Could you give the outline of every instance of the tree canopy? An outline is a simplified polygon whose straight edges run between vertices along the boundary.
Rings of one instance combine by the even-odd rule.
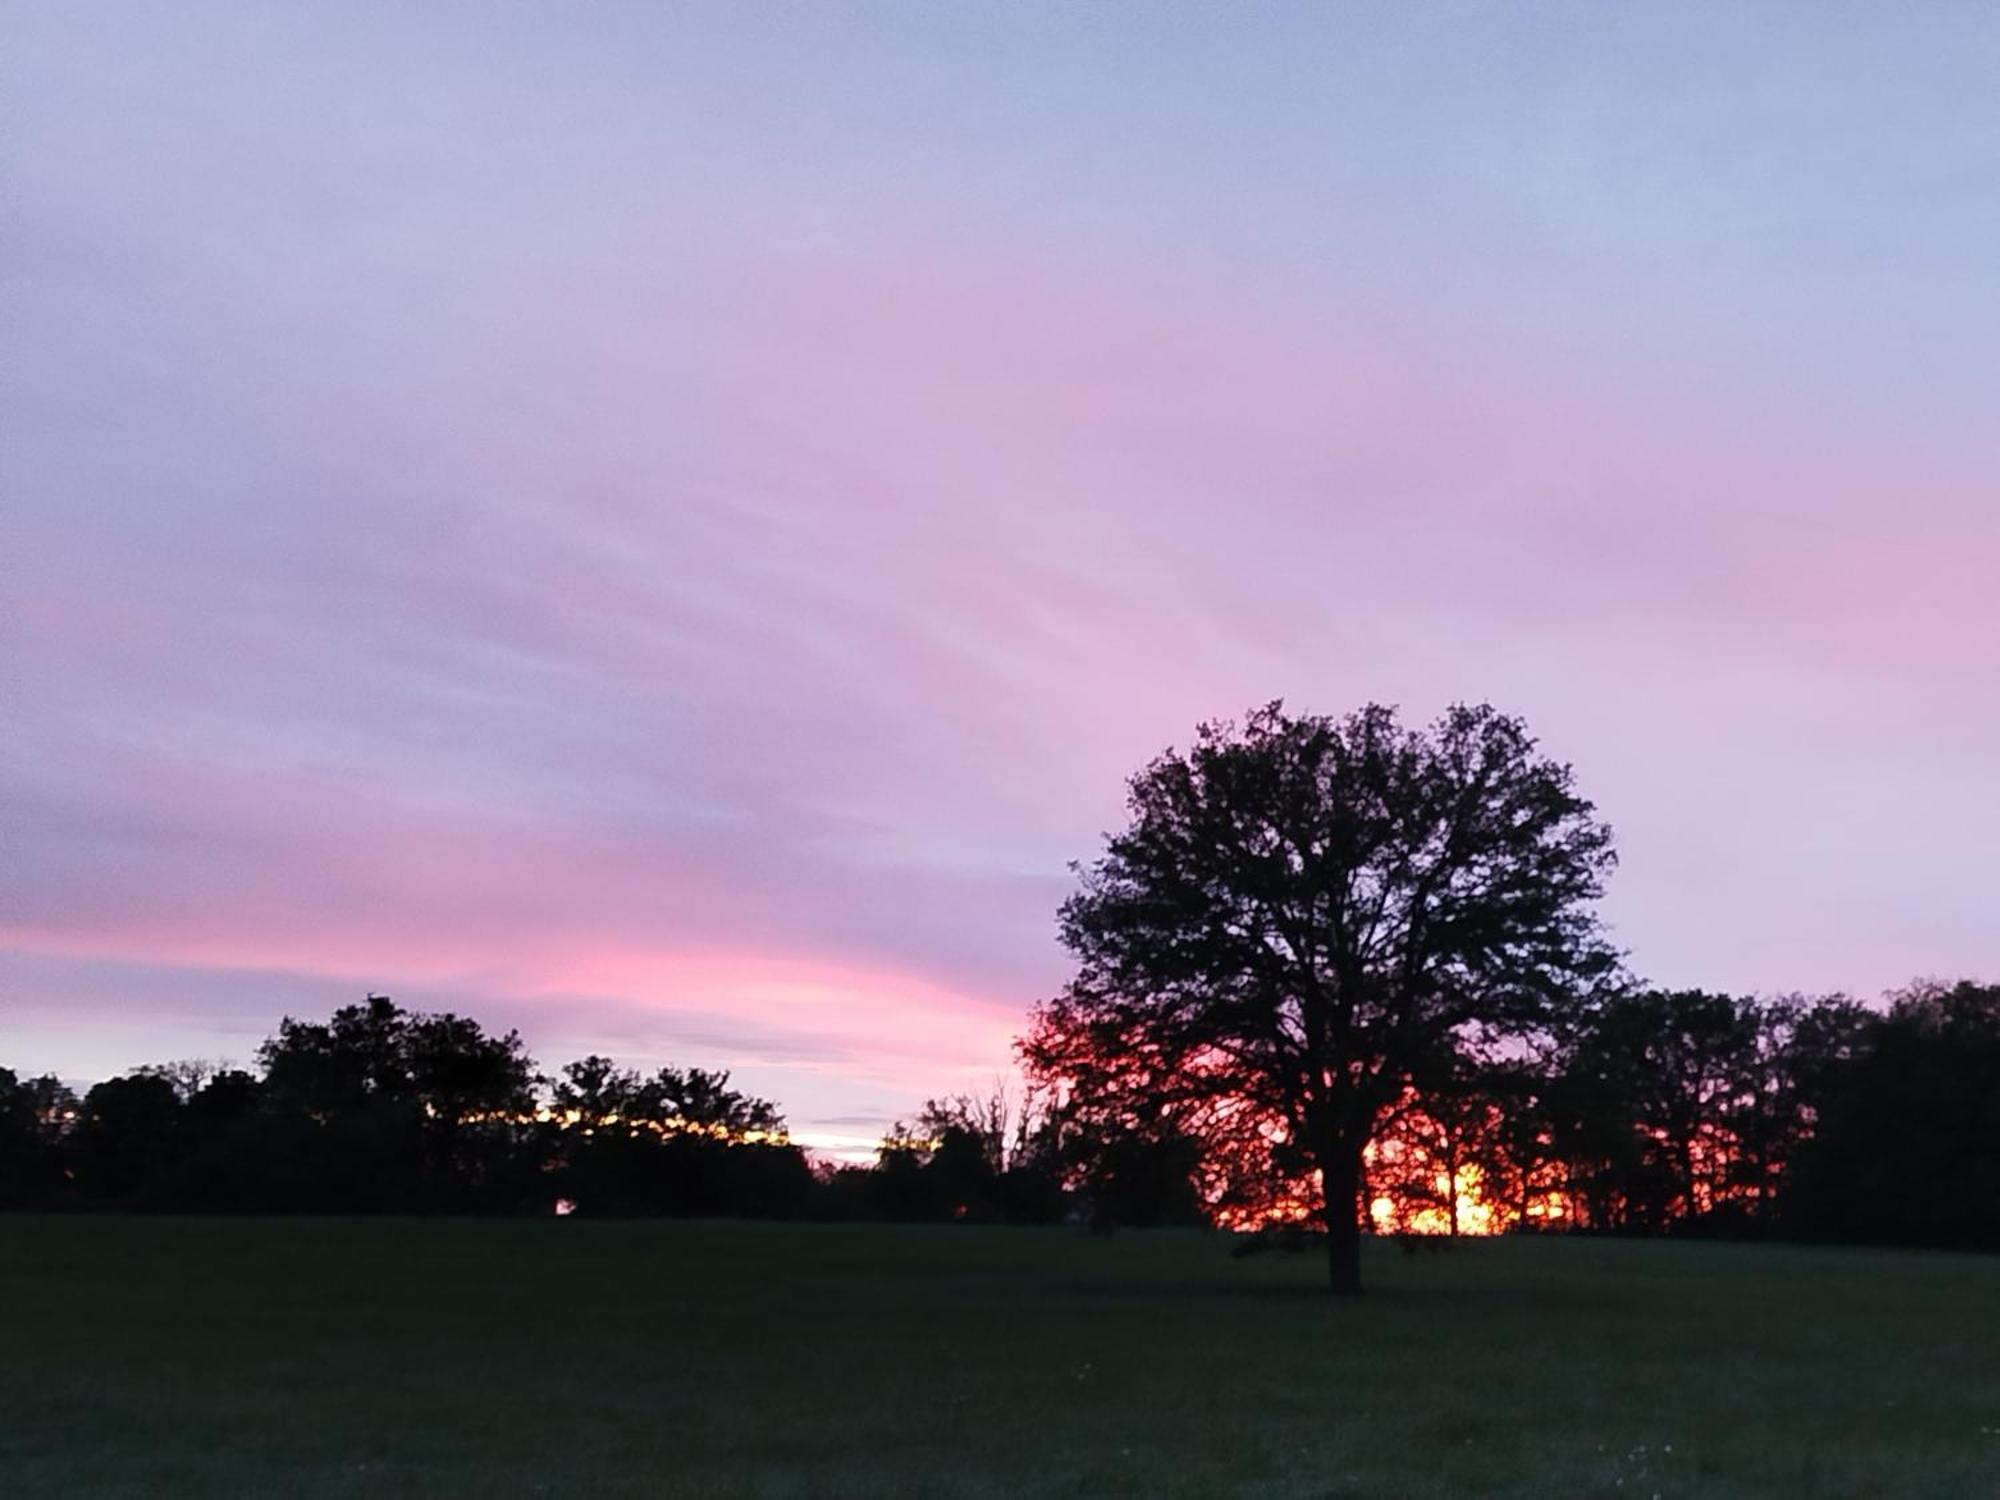
[[[1276,702],[1235,723],[1203,724],[1191,749],[1164,753],[1129,782],[1129,826],[1112,836],[1061,911],[1060,936],[1079,966],[1066,990],[1038,1010],[1023,1055],[1036,1076],[1066,1089],[1076,1109],[1106,1125],[1182,1131],[1318,1169],[1334,1289],[1358,1291],[1362,1156],[1385,1112],[1446,1056],[1545,1028],[1616,967],[1591,907],[1614,860],[1610,833],[1575,789],[1570,768],[1542,755],[1523,722],[1486,706],[1454,708],[1426,729],[1405,728],[1393,709],[1373,704],[1343,719],[1289,714]]]

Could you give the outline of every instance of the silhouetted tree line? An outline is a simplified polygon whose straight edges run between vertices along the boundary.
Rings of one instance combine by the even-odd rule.
[[[411,1012],[373,995],[316,1023],[286,1017],[246,1071],[192,1060],[142,1067],[76,1094],[53,1076],[24,1079],[0,1067],[0,1208],[106,1208],[177,1212],[550,1214],[1055,1222],[1074,1208],[1048,1122],[1025,1108],[1016,1120],[1006,1093],[929,1101],[914,1124],[895,1126],[871,1167],[817,1165],[793,1142],[778,1106],[732,1087],[728,1072],[663,1067],[647,1076],[593,1054],[543,1076],[514,1031],[495,1036],[467,1016]],[[1199,1214],[1184,1180],[1178,1218]],[[1128,1217],[1150,1223],[1155,1215],[1142,1203]]]
[[[1879,1011],[1842,997],[1757,999],[1699,992],[1637,989],[1598,998],[1543,1051],[1454,1052],[1428,1067],[1389,1110],[1364,1155],[1351,1214],[1360,1231],[1446,1235],[1527,1232],[1760,1237],[2000,1248],[2000,985],[1912,985]],[[1251,1106],[1186,1105],[1145,1079],[1140,1088],[1083,1094],[1067,1111],[1066,1179],[1089,1187],[1118,1179],[1127,1160],[1153,1179],[1130,1223],[1203,1218],[1237,1228],[1324,1220],[1322,1181],[1306,1154],[1289,1148],[1281,1121]],[[1060,1057],[1065,1077],[1090,1076],[1071,1050]],[[1049,1058],[1029,1039],[1029,1067]],[[1121,1052],[1112,1069],[1127,1072],[1133,1060]]]
[[[1185,1137],[1157,1138],[1135,1132],[1089,1141],[1046,1091],[1031,1091],[1018,1100],[999,1084],[983,1097],[964,1095],[928,1100],[913,1122],[897,1122],[885,1135],[872,1165],[839,1168],[828,1177],[822,1211],[829,1216],[914,1221],[1033,1224],[1072,1222],[1098,1229],[1203,1225],[1211,1219],[1196,1182],[1201,1147]]]
[[[112,1207],[161,1211],[548,1214],[560,1202],[586,1214],[1140,1225],[1312,1221],[1325,1213],[1317,1173],[1253,1110],[1176,1109],[1171,1090],[1137,1090],[1090,1109],[1052,1089],[935,1099],[885,1137],[873,1165],[814,1168],[773,1104],[730,1087],[728,1073],[666,1067],[646,1076],[592,1055],[542,1077],[514,1032],[496,1036],[461,1015],[412,1013],[377,995],[317,1023],[285,1019],[249,1071],[185,1062],[142,1068],[76,1095],[53,1078],[0,1073],[0,1207]],[[1378,1231],[1747,1235],[2000,1248],[2000,986],[1918,984],[1878,1011],[1843,998],[1755,1000],[1693,991],[1632,990],[1600,997],[1545,1052],[1451,1056],[1394,1106],[1367,1154],[1354,1208],[1357,1224]]]
[[[1804,1238],[2000,1247],[2000,1011],[2000,986],[1916,984],[1878,1013],[1842,997],[1763,1001],[1692,991],[1637,990],[1602,1000],[1540,1057],[1464,1063],[1456,1074],[1391,1117],[1373,1160],[1394,1219],[1413,1210],[1434,1228],[1457,1187],[1493,1229],[1548,1227],[1632,1234],[1779,1235]]]
[[[774,1105],[730,1088],[728,1074],[665,1068],[646,1078],[591,1056],[543,1079],[514,1031],[496,1037],[466,1016],[406,1012],[386,997],[372,996],[320,1023],[286,1019],[259,1051],[254,1073],[186,1062],[150,1067],[94,1085],[79,1099],[52,1077],[26,1080],[0,1068],[0,1206],[113,1206],[144,1210],[219,1212],[548,1213],[559,1200],[591,1212],[620,1214],[785,1216],[805,1211],[816,1184]]]

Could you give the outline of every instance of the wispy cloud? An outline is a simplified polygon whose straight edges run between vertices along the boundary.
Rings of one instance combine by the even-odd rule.
[[[410,45],[433,22],[344,10],[250,26],[135,11],[125,27],[38,14],[12,64],[22,127],[7,294],[23,371],[9,389],[11,667],[9,989],[24,1066],[95,1067],[220,1046],[251,1021],[374,986],[521,1025],[549,1061],[593,1049],[742,1065],[759,1088],[837,1118],[992,1075],[1028,1005],[1062,980],[1050,921],[1075,859],[1118,817],[1121,778],[1196,722],[1280,694],[1307,708],[1488,697],[1526,713],[1619,825],[1626,856],[1612,910],[1639,966],[1689,983],[1860,988],[2000,962],[1980,880],[1997,840],[2000,485],[1987,429],[2000,317],[1991,290],[1991,117],[1862,63],[1915,55],[1901,25],[1755,70],[1724,34],[1634,52],[1591,27],[1505,71],[1506,39],[1258,22],[1183,49],[1095,22],[1070,36],[994,19],[874,39],[816,20],[795,35],[712,17],[512,19],[443,52]],[[1870,89],[1880,133],[1842,174],[1821,158],[1821,84]],[[1889,235],[1915,193],[1951,235]]]

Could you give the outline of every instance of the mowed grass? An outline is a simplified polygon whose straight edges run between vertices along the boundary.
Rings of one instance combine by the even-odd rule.
[[[2000,1258],[1669,1243],[1503,1240],[1415,1256],[1371,1246],[1371,1292],[1357,1305],[1323,1296],[1318,1259],[1283,1255],[1234,1262],[1218,1237],[1132,1232],[1101,1241],[1066,1231],[649,1223],[136,1219],[0,1217],[0,1493],[10,1496],[797,1495],[862,1496],[2000,1496]]]

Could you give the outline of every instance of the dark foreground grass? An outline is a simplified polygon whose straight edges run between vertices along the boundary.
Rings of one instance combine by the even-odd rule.
[[[10,1496],[790,1495],[1749,1496],[2000,1497],[2000,1260],[1964,1256],[1578,1241],[1483,1242],[1434,1256],[1370,1250],[1371,1294],[1354,1306],[1321,1295],[1319,1262],[1298,1256],[1232,1262],[1219,1241],[1195,1234],[1130,1233],[1105,1242],[1058,1231],[542,1222],[220,1221],[0,1217],[0,1492]]]

